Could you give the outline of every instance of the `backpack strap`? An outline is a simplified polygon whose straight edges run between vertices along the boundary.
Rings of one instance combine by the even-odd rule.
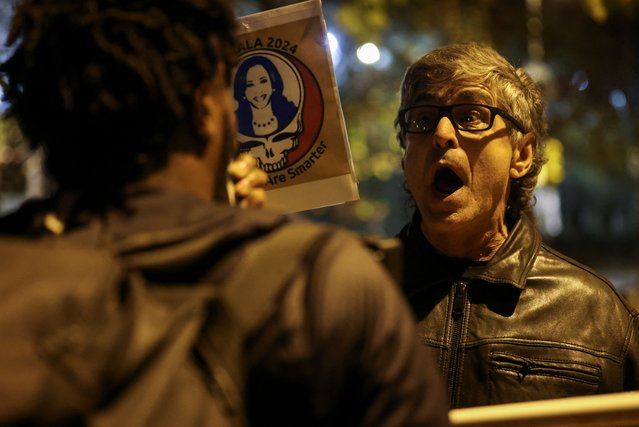
[[[234,271],[223,286],[222,307],[212,310],[197,349],[198,356],[208,374],[211,387],[224,397],[227,411],[236,417],[244,419],[244,390],[245,378],[243,353],[246,337],[264,324],[269,316],[276,312],[281,299],[289,288],[298,280],[308,280],[315,261],[322,249],[335,233],[334,229],[310,223],[298,223],[292,222],[279,227],[267,235],[242,248],[243,253]]]
[[[268,236],[253,244],[245,254],[238,268],[225,287],[225,296],[230,309],[234,312],[237,320],[247,330],[252,329],[263,321],[264,316],[272,311],[274,301],[273,296],[286,292],[283,286],[289,284],[301,273],[309,273],[319,253],[327,242],[335,233],[334,229],[307,223],[290,223],[279,228]]]

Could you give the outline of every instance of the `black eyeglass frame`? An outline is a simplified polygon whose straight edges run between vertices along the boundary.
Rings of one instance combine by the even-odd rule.
[[[483,104],[469,103],[456,104],[443,106],[438,105],[426,104],[416,105],[399,110],[399,123],[403,130],[408,133],[427,133],[435,129],[443,116],[447,116],[453,125],[457,130],[474,133],[483,132],[492,128],[494,121],[496,115],[500,115],[510,121],[515,127],[519,131],[524,134],[528,133],[525,127],[514,117],[498,107]],[[460,127],[452,116],[452,109],[461,106],[474,106],[486,108],[491,112],[490,120],[487,127],[483,129],[465,129]],[[410,110],[422,107],[429,107],[437,109],[438,113],[433,126],[429,129],[421,131],[413,131],[409,130],[405,119],[405,114]]]

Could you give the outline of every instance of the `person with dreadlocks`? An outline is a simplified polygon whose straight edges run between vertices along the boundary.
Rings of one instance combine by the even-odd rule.
[[[227,167],[236,150],[234,112],[229,90],[230,74],[235,64],[235,17],[225,0],[23,0],[17,5],[8,42],[14,51],[0,68],[9,108],[33,148],[43,149],[46,170],[56,186],[56,193],[46,200],[26,201],[18,210],[0,219],[0,250],[4,274],[0,289],[0,420],[1,425],[208,426],[236,425],[269,426],[447,426],[446,400],[428,350],[417,342],[414,320],[396,285],[382,266],[352,234],[316,224],[298,223],[278,214],[228,206]],[[111,258],[119,262],[116,272],[107,269]],[[249,186],[242,171],[236,186]],[[108,253],[111,257],[91,258],[93,252]],[[40,277],[32,282],[19,277]],[[25,312],[25,321],[14,318]]]

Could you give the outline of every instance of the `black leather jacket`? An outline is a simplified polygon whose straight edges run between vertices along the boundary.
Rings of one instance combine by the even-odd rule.
[[[608,281],[590,269],[546,246],[532,223],[526,218],[521,218],[512,229],[507,239],[493,259],[485,263],[477,263],[445,257],[436,253],[420,231],[420,218],[417,214],[399,234],[405,245],[405,292],[419,321],[419,332],[422,342],[435,350],[441,371],[447,383],[451,408],[464,407],[632,390],[639,384],[639,344],[638,313],[627,304]]]

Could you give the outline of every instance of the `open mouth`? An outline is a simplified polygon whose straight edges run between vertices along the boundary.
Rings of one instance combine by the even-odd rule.
[[[442,167],[435,173],[434,180],[434,187],[437,192],[445,196],[449,195],[453,193],[463,186],[463,183],[460,177],[451,169],[447,167]]]

